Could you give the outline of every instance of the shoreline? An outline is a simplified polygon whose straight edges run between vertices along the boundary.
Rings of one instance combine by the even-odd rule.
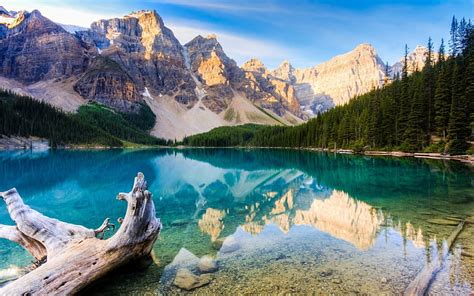
[[[186,149],[281,149],[307,151],[321,152],[352,155],[377,156],[404,157],[409,157],[425,159],[446,160],[456,161],[471,165],[474,165],[474,155],[458,155],[452,156],[439,153],[433,153],[392,151],[371,150],[360,152],[356,152],[350,149],[334,149],[324,148],[302,147],[265,147],[243,146],[219,147],[193,146],[186,146],[182,145],[176,146],[151,146],[147,145],[141,146],[140,145],[127,147],[111,147],[96,145],[86,146],[88,145],[69,145],[53,148],[44,145],[44,141],[41,141],[40,149],[35,149],[35,145],[31,145],[36,141],[29,139],[26,142],[24,138],[19,141],[22,145],[28,143],[30,145],[20,146],[10,146],[7,148],[1,145],[0,146],[0,152],[7,151],[21,151],[19,150],[38,152],[50,150],[74,150],[83,151],[90,150],[94,151],[107,150],[115,150],[119,149],[126,150],[171,149],[183,150]]]
[[[356,152],[350,149],[334,149],[324,148],[302,147],[261,147],[243,146],[221,147],[192,146],[177,146],[175,147],[170,147],[168,148],[183,149],[276,149],[299,150],[330,153],[354,155],[375,156],[407,157],[419,158],[424,159],[447,160],[457,161],[465,163],[470,165],[474,165],[474,155],[456,155],[452,156],[448,155],[444,155],[440,153],[409,152],[395,151],[389,151],[371,150],[360,152]]]

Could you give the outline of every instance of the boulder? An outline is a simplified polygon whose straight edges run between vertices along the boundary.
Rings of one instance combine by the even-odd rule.
[[[201,287],[210,283],[211,279],[210,275],[199,275],[201,276],[196,275],[189,270],[184,268],[180,268],[177,272],[175,277],[174,284],[176,286],[182,289],[188,290],[189,291],[199,287]]]
[[[227,237],[222,246],[220,250],[221,253],[230,253],[234,252],[240,248],[240,246],[238,242],[232,237]]]
[[[206,255],[201,258],[198,264],[198,268],[200,272],[205,273],[211,273],[217,271],[218,267],[217,262],[211,257]]]

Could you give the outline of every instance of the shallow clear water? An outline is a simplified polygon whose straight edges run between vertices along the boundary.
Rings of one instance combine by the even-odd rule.
[[[114,200],[117,193],[130,190],[136,171],[144,171],[164,228],[152,252],[153,261],[147,268],[123,270],[101,281],[87,293],[106,294],[175,294],[186,292],[173,285],[176,269],[184,267],[199,275],[196,265],[201,256],[210,255],[217,261],[219,269],[211,275],[210,283],[191,292],[200,294],[261,292],[276,294],[317,292],[323,294],[401,294],[426,263],[444,256],[443,242],[455,228],[460,219],[474,216],[474,176],[472,167],[454,162],[400,158],[369,157],[284,150],[192,149],[188,150],[102,151],[64,151],[37,153],[23,152],[0,152],[0,191],[16,187],[28,205],[49,216],[95,229],[107,216],[115,220],[125,214],[125,203]],[[429,289],[432,294],[469,295],[474,289],[474,225],[467,223]],[[17,270],[14,266],[25,267],[32,259],[23,249],[5,240],[0,240],[0,282],[10,278]],[[4,206],[0,206],[0,223],[12,224]]]

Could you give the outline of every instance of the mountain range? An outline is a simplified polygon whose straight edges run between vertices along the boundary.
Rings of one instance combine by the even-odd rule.
[[[73,112],[86,102],[95,101],[120,112],[139,113],[142,105],[147,104],[156,116],[156,123],[150,132],[155,136],[167,139],[181,139],[185,136],[207,131],[217,126],[242,124],[246,123],[292,125],[300,123],[335,106],[347,103],[351,98],[382,86],[388,81],[387,72],[393,77],[400,72],[403,64],[399,62],[387,69],[371,44],[361,44],[353,50],[310,68],[296,69],[287,61],[282,62],[278,68],[270,70],[259,60],[254,58],[240,66],[226,54],[215,35],[199,36],[182,45],[156,12],[145,10],[132,13],[120,18],[96,21],[87,29],[58,24],[43,16],[38,10],[13,12],[0,7],[0,87],[47,102],[69,112]],[[427,54],[427,49],[419,46],[409,56],[409,71],[421,69]]]

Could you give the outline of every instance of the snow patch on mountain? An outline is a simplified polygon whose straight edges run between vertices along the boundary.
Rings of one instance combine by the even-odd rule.
[[[10,16],[0,15],[0,24],[8,25],[12,24],[15,20],[15,18]]]

